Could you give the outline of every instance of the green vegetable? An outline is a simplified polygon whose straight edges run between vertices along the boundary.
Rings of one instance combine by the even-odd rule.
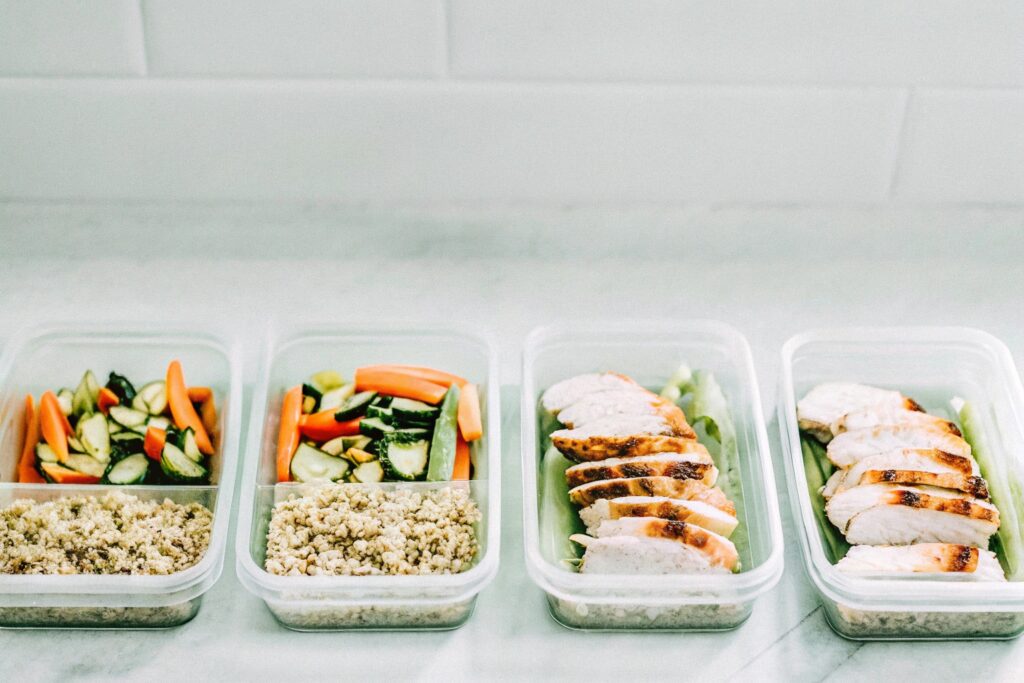
[[[316,387],[305,382],[302,386],[303,401],[302,408],[303,413],[312,413],[316,411],[322,397],[322,392]]]
[[[1024,528],[1017,513],[1024,501],[1021,494],[1021,483],[1014,473],[1001,467],[992,456],[993,450],[985,434],[982,415],[971,404],[957,400],[960,405],[958,412],[964,438],[971,444],[973,455],[979,466],[982,475],[988,483],[991,502],[998,509],[1000,516],[1000,526],[993,543],[993,548],[1002,563],[1008,580],[1017,581],[1024,577]]]
[[[97,477],[102,477],[107,468],[106,463],[100,461],[90,455],[77,453],[71,453],[64,465],[69,468],[81,473]]]
[[[829,559],[834,564],[845,556],[850,547],[840,531],[829,520],[825,511],[825,501],[820,492],[834,468],[827,458],[824,446],[812,436],[802,432],[801,437],[801,446],[807,483],[811,498],[811,503]]]
[[[111,449],[107,420],[102,414],[96,413],[80,419],[76,427],[78,440],[86,452],[91,456],[102,462],[110,461]]]
[[[104,479],[104,483],[119,485],[142,484],[148,475],[150,459],[146,455],[138,453],[118,461],[107,470]]]
[[[342,377],[338,372],[331,370],[326,370],[315,373],[311,376],[308,383],[321,394],[325,393],[342,386],[345,383]]]
[[[120,405],[116,405],[110,407],[109,414],[110,419],[126,428],[133,429],[145,426],[150,418],[148,413],[124,406]]]
[[[168,439],[164,446],[161,456],[160,464],[164,474],[174,481],[187,484],[204,484],[208,476],[207,470],[187,456],[183,451]]]
[[[575,572],[577,560],[581,557],[580,547],[569,539],[570,535],[586,532],[577,512],[577,508],[570,502],[565,475],[566,469],[573,464],[557,449],[551,447],[544,454],[541,465],[539,518],[541,534],[540,542],[542,555],[551,563]]]
[[[337,481],[341,479],[349,472],[351,465],[347,460],[326,453],[318,449],[303,443],[298,448],[291,462],[291,473],[294,481],[302,482],[323,481]]]
[[[65,416],[70,416],[73,411],[73,393],[68,388],[62,388],[56,395],[61,411]]]
[[[79,415],[85,413],[95,412],[96,406],[96,402],[100,389],[98,382],[91,370],[87,370],[84,374],[72,397],[72,412]]]
[[[366,416],[369,418],[376,418],[381,420],[386,424],[393,424],[393,414],[390,407],[385,407],[372,405],[368,405],[366,411]]]
[[[110,390],[117,395],[122,406],[127,406],[131,404],[136,395],[136,390],[129,380],[125,377],[114,372],[110,372],[106,388]]]
[[[432,426],[439,413],[439,408],[416,400],[395,397],[392,402],[390,408],[396,421],[404,425],[411,425]]]
[[[387,424],[379,418],[364,418],[359,423],[359,427],[361,433],[374,439],[382,438],[386,434],[394,431],[394,427]]]
[[[380,463],[376,459],[359,465],[353,470],[352,477],[355,481],[362,483],[376,483],[382,481],[384,476],[384,472]]]
[[[324,392],[320,400],[318,408],[319,411],[332,410],[337,410],[341,408],[346,401],[354,395],[355,384],[348,384]],[[338,421],[343,421],[350,418],[342,418]]]
[[[365,414],[369,415],[368,408],[377,397],[376,391],[365,391],[354,394],[343,401],[339,406],[335,416],[335,421],[345,421],[356,418],[360,415]]]
[[[458,408],[460,389],[456,384],[452,384],[446,393],[440,407],[440,412],[435,423],[434,432],[430,448],[430,460],[427,481],[451,481],[453,471],[458,431]]]
[[[154,415],[161,415],[167,408],[166,386],[164,380],[158,380],[144,385],[138,392],[130,404],[134,409]]]
[[[390,477],[397,480],[412,481],[422,478],[427,471],[429,454],[431,446],[427,440],[417,435],[399,431],[392,431],[385,435],[380,446],[380,461],[384,469]]]

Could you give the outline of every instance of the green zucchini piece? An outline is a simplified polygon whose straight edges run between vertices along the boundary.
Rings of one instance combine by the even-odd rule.
[[[131,429],[145,426],[150,417],[148,413],[124,406],[118,405],[110,407],[109,414],[110,419],[124,427]]]
[[[355,384],[347,384],[322,393],[318,409],[319,411],[334,410],[339,410],[355,393]],[[340,418],[339,421],[342,421],[349,418]]]
[[[76,427],[77,437],[83,447],[84,451],[98,460],[105,463],[110,460],[111,448],[107,421],[106,417],[99,413],[81,417]]]
[[[389,433],[395,431],[394,427],[387,424],[379,418],[371,418],[369,417],[358,422],[361,433],[374,439],[378,439]]]
[[[380,461],[388,476],[396,480],[413,481],[422,478],[427,471],[430,443],[425,439],[395,431],[389,433],[383,438],[380,448]]]
[[[73,411],[73,406],[74,396],[72,390],[65,388],[61,388],[56,395],[62,413],[66,416],[70,416]]]
[[[378,394],[371,402],[372,405],[380,406],[385,408],[390,407],[393,397],[381,394]]]
[[[440,411],[438,407],[414,400],[405,398],[396,397],[392,402],[390,406],[396,419],[401,422],[410,422],[422,424],[428,424],[433,422],[437,417]]]
[[[166,385],[164,380],[160,380],[148,383],[141,387],[132,401],[132,408],[153,415],[161,415],[166,411],[167,407]]]
[[[366,409],[366,417],[371,418],[379,418],[387,424],[393,424],[393,414],[391,408],[387,407],[369,405]]]
[[[106,472],[104,476],[104,483],[120,485],[142,484],[148,475],[150,459],[146,455],[139,453],[120,460],[112,465]]]
[[[207,470],[187,456],[179,447],[169,441],[164,446],[161,456],[160,464],[163,472],[171,479],[180,483],[198,484],[206,481],[208,474]]]
[[[346,421],[357,417],[365,413],[370,417],[368,410],[373,401],[377,397],[377,393],[372,391],[364,391],[352,395],[343,401],[335,414],[336,421]]]
[[[293,480],[299,482],[328,481],[337,481],[345,477],[352,465],[345,459],[327,454],[323,451],[305,444],[300,444],[291,462],[291,472]]]
[[[119,399],[120,405],[127,406],[131,405],[137,393],[135,388],[127,378],[112,371],[109,375],[106,388],[113,392]]]
[[[68,460],[63,464],[67,467],[81,473],[97,477],[102,477],[107,469],[107,464],[97,459],[89,454],[69,454]]]
[[[313,374],[309,379],[308,384],[322,394],[344,385],[344,381],[342,377],[338,372],[331,370],[325,370]]]
[[[430,448],[430,464],[427,476],[427,481],[450,481],[453,472],[458,430],[457,415],[460,390],[454,383],[447,391],[441,404],[440,412],[436,421]]]
[[[183,432],[182,439],[182,449],[186,456],[198,463],[202,462],[203,456],[197,444],[193,428],[188,428]]]
[[[87,370],[84,374],[72,397],[72,412],[76,414],[90,413],[95,411],[96,407],[96,402],[100,388],[99,384],[91,370]]]
[[[352,471],[352,478],[361,483],[377,483],[382,481],[384,477],[384,471],[379,461],[373,460],[359,465]]]
[[[46,462],[55,463],[59,462],[58,456],[49,445],[41,441],[35,447],[36,458],[38,462]]]

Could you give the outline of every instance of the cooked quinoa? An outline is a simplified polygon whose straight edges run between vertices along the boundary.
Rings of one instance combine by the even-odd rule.
[[[0,511],[0,574],[111,574],[166,575],[189,568],[199,561],[209,546],[213,517],[209,509],[199,503],[179,504],[167,499],[161,501],[145,501],[119,491],[112,491],[99,498],[92,496],[67,497],[45,502],[26,499],[16,501]]]
[[[274,508],[267,537],[266,571],[278,575],[338,575],[453,574],[469,568],[479,548],[473,526],[482,516],[466,488],[447,487],[420,492],[407,488],[389,490],[373,487],[349,486],[327,486],[305,496],[278,503]]]

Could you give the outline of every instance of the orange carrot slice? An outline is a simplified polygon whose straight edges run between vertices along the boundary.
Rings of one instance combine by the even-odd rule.
[[[458,411],[458,423],[462,436],[468,443],[483,437],[483,432],[478,392],[476,385],[467,383],[463,388],[459,398]]]
[[[100,389],[97,399],[97,404],[100,411],[105,415],[109,413],[110,407],[120,404],[120,398],[111,390],[105,387]]]
[[[457,439],[455,456],[452,477],[452,481],[467,481],[470,477],[470,448],[468,444],[460,435]]]
[[[203,424],[212,439],[217,432],[217,414],[215,402],[213,395],[211,394],[208,400],[204,401],[200,407],[200,416]]]
[[[343,436],[349,436],[359,434],[359,426],[360,418],[340,422],[335,420],[335,410],[328,410],[312,414],[302,415],[299,422],[299,430],[302,435],[315,441],[324,441]]]
[[[356,391],[371,390],[386,395],[408,398],[435,405],[442,400],[447,390],[445,386],[432,382],[393,371],[371,368],[361,368],[356,370],[355,377]]]
[[[153,426],[147,428],[144,440],[144,451],[148,457],[157,462],[161,460],[162,453],[166,440],[166,431]]]
[[[66,419],[60,409],[58,401],[52,391],[46,391],[40,399],[40,430],[47,443],[54,451],[60,463],[67,461],[69,453],[67,439],[69,431],[65,429]]]
[[[56,463],[42,463],[41,467],[47,475],[55,482],[59,484],[94,484],[100,482],[100,477],[84,474],[68,468]]]
[[[288,390],[285,394],[282,404],[276,456],[277,482],[290,482],[290,463],[300,441],[299,424],[302,414],[303,397],[301,384]]]
[[[32,395],[27,395],[25,399],[25,422],[26,428],[24,444],[19,461],[18,474],[18,483],[28,483],[33,484],[46,483],[45,479],[39,474],[35,467],[36,461],[35,448],[39,441],[40,433],[40,427],[39,414],[35,409]]]
[[[461,388],[467,383],[466,379],[456,375],[431,368],[419,366],[395,364],[368,366],[363,370],[376,370],[392,372],[410,377],[424,380],[447,387],[456,384]]]
[[[207,455],[211,455],[215,452],[203,423],[189,399],[181,365],[178,360],[174,360],[169,365],[166,378],[166,389],[168,401],[176,426],[180,429],[192,428],[195,434],[196,442],[201,452]]]
[[[198,387],[188,387],[187,392],[189,400],[193,403],[198,403],[202,404],[208,400],[212,399],[213,395],[212,389],[209,387],[196,386]]]

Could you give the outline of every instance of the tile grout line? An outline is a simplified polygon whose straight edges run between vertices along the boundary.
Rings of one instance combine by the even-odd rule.
[[[897,130],[893,145],[890,174],[886,196],[887,201],[893,201],[899,183],[905,155],[913,100],[916,89],[912,86],[905,91],[903,98],[900,124]]]

